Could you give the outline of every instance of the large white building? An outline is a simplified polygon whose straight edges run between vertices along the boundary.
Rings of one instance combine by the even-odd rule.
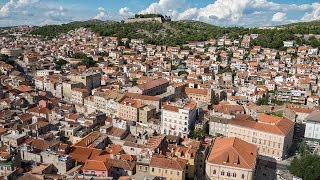
[[[167,135],[174,135],[182,137],[187,137],[190,132],[194,127],[196,120],[197,107],[197,103],[193,101],[187,101],[180,100],[180,101],[163,104],[161,111],[161,133]]]
[[[306,119],[306,123],[305,134],[305,138],[316,140],[320,140],[320,111],[316,110],[317,111],[313,111]]]

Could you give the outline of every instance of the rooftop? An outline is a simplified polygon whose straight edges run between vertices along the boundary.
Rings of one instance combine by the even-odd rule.
[[[227,138],[217,138],[214,143],[212,150],[209,155],[208,158],[208,162],[212,164],[216,164],[226,166],[230,166],[239,168],[244,169],[254,169],[256,165],[257,151],[257,147],[254,145],[235,137],[229,137]]]

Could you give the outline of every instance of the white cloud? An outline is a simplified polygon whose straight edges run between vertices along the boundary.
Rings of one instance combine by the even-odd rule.
[[[159,13],[170,16],[174,20],[190,19],[203,21],[208,23],[226,26],[255,26],[271,25],[290,22],[295,20],[287,17],[287,15],[299,12],[307,12],[303,18],[304,22],[308,19],[312,20],[319,19],[320,13],[320,3],[308,4],[282,4],[274,2],[270,0],[212,0],[212,3],[205,6],[197,8],[187,6],[186,0],[158,0],[158,2],[153,3],[139,13]],[[308,12],[308,11],[312,10],[312,12]]]
[[[128,7],[122,7],[124,8],[120,8],[119,11],[119,15],[124,17],[133,16],[134,15],[133,11],[132,13]]]
[[[307,21],[320,20],[320,3],[313,3],[312,6],[312,10],[309,14],[308,12],[304,14],[304,16],[300,19],[303,21]]]
[[[100,7],[99,6],[98,11],[104,11],[106,10],[102,7]]]
[[[186,6],[186,0],[159,0],[159,2],[153,3],[150,6],[143,10],[138,13],[144,14],[151,13],[161,14],[170,16],[174,19],[176,19],[179,15],[177,9],[185,8]]]
[[[179,20],[190,19],[195,20],[198,13],[198,9],[196,8],[190,8],[184,11],[185,12],[180,13],[176,19]]]
[[[282,22],[286,20],[286,13],[280,12],[275,13],[272,17],[272,21],[277,22]]]
[[[198,19],[207,19],[205,20],[214,19],[229,19],[232,21],[236,21],[240,19],[242,17],[244,9],[249,5],[250,1],[248,0],[218,0],[211,4],[210,4],[203,8],[200,8],[198,14]]]
[[[0,8],[0,16],[5,17],[9,16],[10,12],[13,10],[15,10],[19,8],[24,8],[26,6],[31,6],[31,5],[36,3],[40,1],[38,0],[10,0]]]
[[[93,19],[104,20],[106,17],[106,13],[104,11],[100,11],[94,18],[93,16]]]

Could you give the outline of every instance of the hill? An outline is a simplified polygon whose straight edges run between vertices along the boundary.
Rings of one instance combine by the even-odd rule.
[[[296,40],[300,44],[312,44],[315,46],[320,46],[320,41],[311,38],[314,42],[312,43],[300,37],[296,36],[296,34],[314,34],[320,32],[320,22],[318,21],[299,23],[279,26],[275,29],[243,28],[245,27],[221,27],[197,21],[188,20],[178,21],[173,21],[161,23],[145,22],[127,23],[111,21],[90,20],[92,21],[75,22],[61,25],[51,25],[40,27],[30,33],[37,35],[41,35],[48,38],[52,38],[69,31],[81,27],[89,28],[93,31],[103,36],[115,36],[119,38],[126,37],[130,39],[139,38],[143,38],[146,43],[161,45],[180,45],[189,42],[206,40],[210,38],[217,38],[226,35],[231,39],[239,39],[242,35],[254,33],[260,34],[259,38],[252,41],[252,45],[260,45],[264,47],[277,48],[282,47],[282,42],[285,40]]]

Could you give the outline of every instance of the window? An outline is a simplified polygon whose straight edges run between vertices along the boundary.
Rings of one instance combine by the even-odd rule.
[[[227,172],[227,176],[230,177],[230,172]]]
[[[241,178],[244,179],[244,174],[242,174]]]
[[[178,171],[177,174],[178,177],[180,175]]]
[[[154,170],[156,169],[152,168],[152,172],[156,171]]]
[[[236,173],[233,173],[233,177],[236,177]]]
[[[213,170],[213,174],[216,174],[216,170]]]
[[[225,172],[224,174],[224,171],[221,171],[221,175],[224,176]]]
[[[139,164],[139,169],[142,170],[142,166],[140,165]]]

